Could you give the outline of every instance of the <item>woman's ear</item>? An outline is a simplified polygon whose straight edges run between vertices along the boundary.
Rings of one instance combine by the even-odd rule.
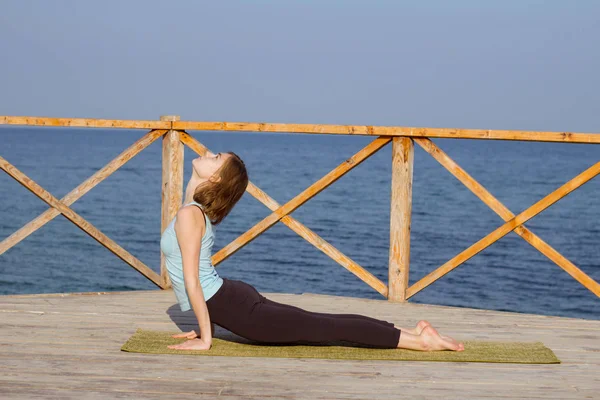
[[[214,173],[209,179],[209,182],[214,183],[219,183],[221,181],[221,177],[218,173]]]

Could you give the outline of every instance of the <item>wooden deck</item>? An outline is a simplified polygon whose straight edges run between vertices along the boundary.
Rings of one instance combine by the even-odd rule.
[[[341,313],[360,313],[392,321],[400,326],[412,326],[420,319],[427,319],[442,332],[462,340],[477,339],[525,341],[541,341],[553,350],[563,363],[551,365],[367,361],[250,358],[139,354],[121,352],[120,347],[138,327],[166,331],[190,330],[195,322],[193,312],[180,313],[172,291],[146,291],[80,294],[0,296],[0,371],[0,398],[51,398],[55,399],[84,398],[187,398],[334,399],[397,399],[401,398],[470,399],[542,398],[547,399],[600,399],[600,321],[575,319],[426,305],[390,303],[386,301],[310,294],[297,295],[263,293],[269,298],[315,311]],[[218,327],[215,336],[224,337],[232,334]]]

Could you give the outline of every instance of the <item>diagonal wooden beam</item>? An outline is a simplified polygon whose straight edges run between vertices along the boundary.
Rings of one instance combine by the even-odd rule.
[[[387,286],[380,280],[341,252],[336,248],[307,227],[289,215],[285,215],[281,220],[288,227],[348,270],[368,285],[387,298],[388,292]],[[250,181],[246,191],[271,210],[275,211],[282,206]],[[194,151],[200,155],[204,155],[208,149],[205,146],[185,132],[181,132],[181,141],[188,146]]]
[[[255,225],[246,232],[223,248],[213,256],[214,263],[218,264],[239,250],[288,214],[292,212],[333,183],[391,141],[390,137],[379,137],[317,181],[284,205]]]
[[[416,138],[415,141],[428,153],[450,172],[454,176],[503,219],[508,222],[515,215],[476,180],[463,169],[442,150],[428,138]],[[531,245],[554,262],[585,287],[600,298],[600,284],[583,272],[576,266],[525,226],[521,225],[515,229],[515,232]]]
[[[280,221],[296,233],[356,276],[361,280],[381,294],[386,299],[388,295],[388,286],[372,274],[336,248],[324,239],[304,225],[289,215],[285,215]],[[282,206],[271,198],[264,192],[253,185],[254,186],[248,189],[252,195],[260,201],[261,197],[265,199],[271,199],[268,203],[264,203],[271,211],[275,211]]]
[[[154,130],[149,132],[130,146],[105,166],[75,188],[60,200],[63,203],[68,206],[72,204],[104,180],[156,140],[165,134],[168,130]],[[60,212],[54,208],[50,208],[44,212],[11,235],[5,239],[0,244],[0,255],[1,255],[60,214]]]
[[[511,219],[477,242],[414,284],[407,291],[407,299],[412,296],[452,270],[510,232],[564,197],[600,173],[600,162],[598,162],[545,197],[515,217]]]
[[[161,279],[159,275],[104,234],[90,223],[35,182],[24,174],[2,157],[0,157],[0,168],[17,181],[49,205],[55,208],[77,226],[134,268],[159,287],[161,287]]]

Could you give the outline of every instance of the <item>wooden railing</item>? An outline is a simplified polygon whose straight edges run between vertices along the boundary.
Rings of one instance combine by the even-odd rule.
[[[46,118],[5,116],[0,118],[0,124],[13,125],[146,129],[151,130],[93,175],[59,200],[0,156],[0,168],[48,204],[50,208],[0,243],[0,255],[61,213],[67,218],[162,289],[170,288],[170,284],[162,254],[159,275],[104,234],[70,208],[73,203],[156,140],[162,137],[162,190],[161,233],[182,205],[183,187],[183,157],[185,144],[201,156],[208,149],[187,133],[188,130],[270,132],[358,135],[374,136],[374,140],[288,202],[282,205],[252,183],[248,185],[247,191],[273,212],[213,255],[212,260],[215,267],[275,224],[281,222],[336,261],[390,301],[405,301],[498,240],[512,231],[516,233],[600,298],[600,285],[523,224],[600,173],[600,160],[590,167],[516,216],[436,145],[430,138],[481,139],[600,144],[600,134],[578,133],[424,128],[372,126],[180,121],[179,116],[164,116],[157,121]],[[390,142],[392,143],[392,179],[388,281],[387,285],[289,214],[298,208]],[[415,142],[443,166],[505,221],[502,225],[409,287],[409,267],[414,149]]]

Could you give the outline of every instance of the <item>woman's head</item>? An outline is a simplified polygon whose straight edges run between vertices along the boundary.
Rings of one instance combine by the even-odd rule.
[[[205,156],[196,158],[192,162],[194,175],[202,181],[196,188],[194,192],[193,200],[203,205],[205,213],[207,214],[213,224],[219,224],[229,213],[233,207],[240,199],[245,191],[248,184],[248,175],[243,161],[235,153],[231,152],[214,154],[208,151]]]

